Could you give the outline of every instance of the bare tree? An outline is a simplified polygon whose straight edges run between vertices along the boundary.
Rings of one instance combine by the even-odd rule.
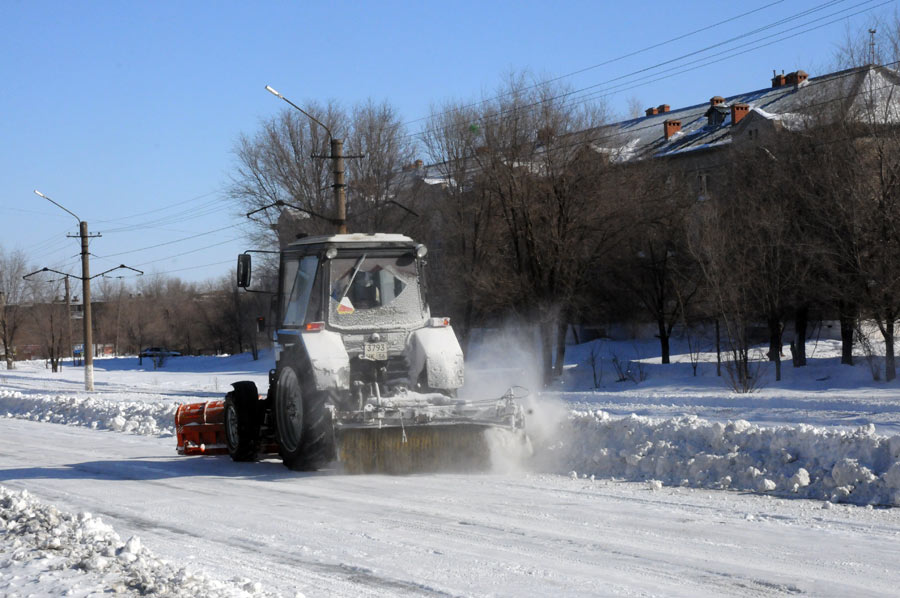
[[[433,112],[422,138],[428,156],[433,163],[434,180],[426,184],[425,198],[428,202],[425,234],[432,248],[431,271],[433,275],[430,280],[434,295],[439,297],[459,315],[457,330],[466,349],[470,331],[478,320],[486,315],[490,299],[483,296],[484,280],[497,270],[497,256],[502,245],[499,214],[493,198],[482,181],[481,171],[474,157],[481,143],[480,129],[477,124],[480,115],[474,108],[456,104],[448,104]]]
[[[67,333],[66,319],[68,315],[66,305],[62,295],[62,285],[58,280],[50,282],[36,281],[28,285],[30,305],[28,312],[30,316],[32,329],[40,340],[43,357],[49,360],[53,372],[58,372],[60,363],[66,352],[64,343]]]
[[[691,305],[700,287],[701,274],[687,245],[687,219],[696,197],[686,183],[684,176],[669,164],[653,162],[640,164],[628,170],[628,188],[630,199],[626,204],[631,210],[627,219],[632,223],[625,239],[621,242],[610,269],[612,276],[655,322],[660,343],[662,364],[670,364],[670,338],[675,324],[684,320],[684,313]]]
[[[348,218],[353,229],[361,231],[378,231],[399,230],[399,223],[410,215],[403,204],[397,205],[398,188],[403,182],[404,168],[413,164],[413,142],[394,107],[386,102],[378,104],[370,100],[355,107],[352,111],[349,134],[346,146],[348,155],[355,156],[346,160],[348,187]]]
[[[7,369],[13,369],[14,365],[15,347],[16,340],[21,324],[21,305],[24,300],[25,282],[22,277],[27,274],[25,254],[20,251],[7,252],[0,246],[0,340],[2,340]]]
[[[473,157],[480,173],[480,182],[495,203],[506,233],[498,255],[506,262],[506,279],[503,270],[494,270],[483,280],[507,306],[516,305],[539,323],[545,383],[561,370],[565,352],[564,333],[572,316],[571,310],[576,294],[597,259],[622,231],[622,220],[616,217],[617,206],[610,196],[602,192],[605,158],[591,145],[591,132],[604,121],[605,113],[601,106],[566,104],[559,87],[552,85],[528,85],[524,77],[513,77],[497,98],[484,103],[484,113],[477,124],[480,144]]]
[[[756,258],[753,243],[743,242],[739,237],[735,238],[735,224],[741,220],[733,214],[741,207],[725,198],[714,198],[696,205],[690,220],[689,246],[703,273],[709,301],[723,324],[727,343],[726,350],[730,357],[725,363],[733,388],[739,392],[751,392],[755,386],[750,367],[750,357],[751,347],[748,332],[756,312],[750,286],[755,281],[753,262]]]
[[[835,61],[838,68],[848,68],[870,64],[893,65],[896,69],[896,64],[900,59],[900,13],[895,9],[893,13],[879,16],[873,16],[868,26],[860,29],[848,29],[845,33],[844,39],[836,51]]]

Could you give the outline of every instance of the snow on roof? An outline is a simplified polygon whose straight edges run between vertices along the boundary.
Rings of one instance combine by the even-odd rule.
[[[342,234],[315,236],[304,237],[295,241],[290,244],[291,246],[316,244],[321,243],[340,243],[344,244],[353,243],[363,244],[370,243],[413,243],[413,239],[401,234],[371,233],[353,233],[349,234]]]
[[[798,85],[789,84],[774,88],[765,88],[728,97],[723,104],[714,107],[718,112],[738,103],[748,104],[751,110],[763,118],[780,121],[787,130],[797,130],[806,126],[814,115],[834,111],[843,118],[859,118],[873,107],[880,123],[900,123],[900,73],[886,67],[868,65],[809,79]],[[599,128],[594,143],[598,151],[630,160],[654,156],[664,156],[706,149],[731,143],[732,123],[730,113],[720,125],[710,125],[707,114],[711,107],[709,101],[700,104],[624,121]],[[681,131],[665,139],[663,122],[676,119],[681,122]]]

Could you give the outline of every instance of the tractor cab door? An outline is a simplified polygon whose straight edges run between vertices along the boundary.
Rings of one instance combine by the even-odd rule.
[[[315,255],[297,256],[285,255],[282,262],[280,288],[281,292],[281,304],[280,326],[284,328],[303,328],[307,322],[322,321],[321,306],[321,283],[319,273],[319,257]]]

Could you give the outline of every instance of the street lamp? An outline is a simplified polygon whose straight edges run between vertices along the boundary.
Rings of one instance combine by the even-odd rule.
[[[82,276],[83,290],[83,324],[84,346],[84,364],[85,390],[94,391],[93,378],[93,358],[92,335],[90,277],[88,242],[90,236],[88,232],[88,223],[82,220],[75,214],[46,195],[35,189],[35,194],[49,201],[74,217],[79,223],[79,235],[81,242]]]
[[[306,116],[311,120],[325,129],[330,138],[331,158],[333,166],[334,181],[333,186],[336,205],[336,215],[334,220],[338,228],[338,234],[347,234],[346,217],[346,201],[344,177],[344,166],[343,141],[334,137],[331,131],[326,125],[292,102],[270,86],[266,85],[265,89],[277,97],[281,99]]]

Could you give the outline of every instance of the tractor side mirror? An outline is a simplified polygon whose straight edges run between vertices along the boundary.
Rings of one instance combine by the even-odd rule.
[[[251,278],[251,257],[249,253],[238,254],[237,271],[237,287],[246,288],[250,286]]]

